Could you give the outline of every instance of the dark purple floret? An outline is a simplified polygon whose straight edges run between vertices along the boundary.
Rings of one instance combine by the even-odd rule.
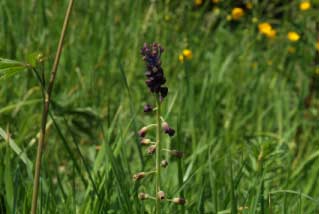
[[[162,127],[165,133],[169,135],[170,137],[174,136],[175,132],[175,130],[173,128],[169,127],[168,123],[164,122],[162,125]]]
[[[162,98],[163,96],[163,98],[167,96],[168,92],[168,88],[166,87],[161,87],[160,90],[160,94]]]
[[[152,112],[153,111],[153,107],[149,104],[145,104],[147,105],[144,105],[144,111],[145,113]]]
[[[176,131],[172,128],[170,128],[166,131],[164,132],[170,136],[170,137],[174,136],[175,132]]]
[[[162,86],[166,83],[166,79],[162,68],[160,59],[161,55],[164,51],[160,44],[154,43],[150,45],[146,43],[145,43],[142,49],[141,50],[141,54],[146,65],[146,69],[145,76],[148,78],[144,81],[149,88],[152,93],[156,93],[159,94],[161,99],[162,99],[166,96],[168,92],[168,88]]]

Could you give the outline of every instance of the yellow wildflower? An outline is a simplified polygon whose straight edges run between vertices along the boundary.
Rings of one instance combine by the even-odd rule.
[[[199,6],[200,5],[203,3],[203,0],[194,0],[195,5]]]
[[[243,15],[244,17],[244,10],[242,8],[236,7],[237,8],[233,8],[231,14],[232,19],[235,20],[239,20]]]
[[[183,52],[183,56],[187,59],[189,60],[192,59],[192,51],[188,49],[184,49]]]
[[[184,61],[184,57],[181,53],[178,58],[178,59],[182,64]]]
[[[272,38],[271,39],[275,37],[277,33],[277,31],[273,29],[266,35],[268,38]]]
[[[318,52],[319,50],[319,39],[316,44],[316,48]]]
[[[248,9],[252,9],[253,5],[252,2],[247,2],[246,5],[247,10]]]
[[[258,26],[259,32],[263,34],[267,34],[268,33],[272,30],[272,26],[268,23],[266,22],[262,22],[264,23],[260,23]]]
[[[311,7],[311,3],[308,1],[302,1],[299,5],[299,9],[303,11],[309,10]]]
[[[274,29],[272,27],[269,23],[265,22],[262,23],[261,22],[258,26],[258,29],[260,33],[268,37],[269,38],[274,38],[276,35],[277,31]]]
[[[300,39],[300,35],[296,32],[288,32],[287,37],[290,41],[295,42],[296,42]]]

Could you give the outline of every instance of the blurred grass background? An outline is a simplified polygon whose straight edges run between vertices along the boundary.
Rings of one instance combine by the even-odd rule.
[[[310,10],[302,11],[299,7],[300,1],[251,1],[252,8],[247,8],[246,1],[152,1],[140,0],[130,1],[119,0],[115,1],[76,1],[67,35],[54,90],[42,169],[39,209],[43,213],[152,213],[153,201],[140,202],[137,198],[138,192],[144,191],[154,195],[152,177],[136,184],[132,179],[133,173],[153,168],[154,157],[147,155],[144,148],[140,148],[136,131],[156,118],[143,114],[143,105],[153,101],[144,82],[144,69],[139,50],[144,42],[160,42],[165,49],[162,60],[169,90],[169,94],[164,104],[165,117],[171,125],[177,129],[177,134],[173,139],[164,138],[168,147],[180,149],[186,153],[182,161],[167,157],[170,165],[163,173],[164,188],[169,198],[184,194],[187,201],[185,208],[165,202],[164,213],[317,213],[319,209],[319,192],[318,177],[319,173],[318,94],[318,52],[315,45],[318,40],[318,1],[312,1]],[[29,213],[32,193],[33,167],[40,127],[42,106],[40,88],[33,73],[26,71],[0,82],[0,213]],[[41,53],[45,61],[44,67],[47,78],[52,65],[67,2],[54,0],[15,1],[1,0],[0,57],[28,62]],[[268,38],[258,32],[258,23],[270,22],[277,32],[275,38]],[[184,49],[192,50],[192,59],[181,62],[177,59]],[[234,7],[243,8],[244,15],[237,20],[230,18]],[[299,41],[289,41],[286,34],[291,31],[299,33]]]

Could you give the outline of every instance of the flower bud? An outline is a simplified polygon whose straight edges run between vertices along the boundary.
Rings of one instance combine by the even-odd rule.
[[[149,195],[145,193],[142,192],[138,194],[138,198],[141,200],[145,200],[149,198]]]
[[[144,105],[144,111],[145,113],[152,112],[153,111],[153,107],[149,104],[145,104],[147,105]]]
[[[165,133],[172,137],[173,135],[174,137],[175,131],[175,130],[169,127],[168,123],[167,122],[163,122],[162,125],[162,127]]]
[[[165,198],[165,193],[163,191],[159,191],[157,194],[157,195],[160,200],[164,200]]]
[[[149,145],[151,142],[151,140],[146,138],[144,138],[140,141],[141,145]]]
[[[145,172],[140,172],[138,173],[133,175],[133,180],[137,181],[140,180],[145,177]]]
[[[146,133],[147,133],[148,129],[147,127],[144,127],[140,129],[138,133],[140,137],[145,137]]]
[[[147,153],[150,154],[150,155],[155,153],[156,149],[156,145],[152,145],[147,148]]]
[[[183,153],[183,152],[175,150],[171,150],[170,153],[171,155],[178,158],[182,158],[184,154]]]
[[[168,166],[168,161],[166,160],[162,160],[161,162],[161,166],[165,168]]]
[[[178,198],[174,198],[173,197],[172,202],[176,204],[183,205],[187,202],[186,201],[184,198],[176,197]]]

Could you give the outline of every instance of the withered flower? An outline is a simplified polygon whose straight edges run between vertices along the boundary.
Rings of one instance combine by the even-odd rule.
[[[156,149],[156,145],[152,145],[147,148],[147,153],[150,154],[150,155],[155,153]]]
[[[165,198],[165,193],[163,191],[159,191],[157,194],[157,196],[160,200],[164,200]]]
[[[172,201],[172,202],[176,204],[183,205],[187,202],[186,201],[185,199],[180,197],[175,197],[177,198],[173,198]]]
[[[138,173],[133,175],[133,180],[137,181],[140,180],[145,177],[146,173],[145,175],[145,172],[140,172]]]
[[[170,153],[171,155],[178,158],[182,158],[184,154],[183,153],[183,152],[175,150],[171,150]]]

